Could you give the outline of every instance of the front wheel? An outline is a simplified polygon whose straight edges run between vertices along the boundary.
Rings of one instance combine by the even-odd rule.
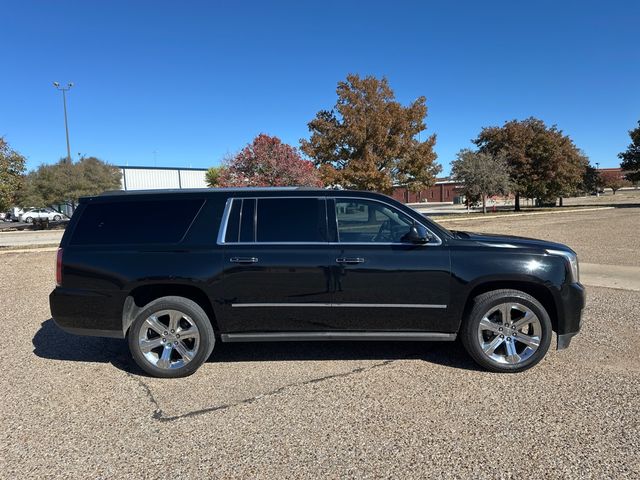
[[[532,296],[521,291],[503,289],[485,293],[475,297],[471,310],[464,321],[461,333],[461,340],[468,353],[481,366],[493,372],[519,372],[534,366],[544,357],[550,346],[552,331],[551,321],[545,308]]]
[[[31,217],[27,217],[24,221],[27,223],[31,223],[33,222],[33,218]]]
[[[209,318],[202,308],[196,303],[184,297],[168,296],[153,301],[146,305],[133,322],[128,334],[129,347],[133,358],[140,368],[152,376],[164,378],[175,378],[191,375],[208,359],[214,347],[215,335]]]
[[[61,220],[61,216],[60,215],[56,215],[53,217],[53,221],[57,222]]]

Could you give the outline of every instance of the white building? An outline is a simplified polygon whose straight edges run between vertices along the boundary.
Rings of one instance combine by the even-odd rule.
[[[170,189],[180,189],[203,188],[207,187],[205,176],[207,169],[197,168],[144,167],[130,166],[118,166],[122,174],[121,183],[121,188],[126,191],[135,190]]]

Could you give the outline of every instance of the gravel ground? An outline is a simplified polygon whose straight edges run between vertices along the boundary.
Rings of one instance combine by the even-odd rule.
[[[458,344],[384,343],[218,344],[211,360],[189,379],[161,380],[145,377],[131,364],[124,341],[72,336],[59,331],[51,321],[46,297],[53,286],[54,252],[1,255],[0,259],[0,297],[4,300],[0,320],[10,335],[10,354],[0,356],[0,424],[0,478],[156,478],[160,477],[263,478],[347,477],[368,478],[567,478],[640,478],[640,415],[640,328],[628,313],[640,311],[640,292],[590,287],[583,331],[566,351],[551,351],[538,367],[518,375],[498,375],[477,370]],[[622,261],[622,250],[633,243],[633,211],[615,211],[606,220],[584,213],[594,234],[571,242],[583,257],[597,255],[601,229],[617,228],[616,243],[603,263]],[[520,225],[515,233],[559,239],[580,231],[571,219],[513,219],[502,225]]]
[[[583,212],[575,212],[571,214],[552,214],[510,217],[496,217],[489,219],[475,218],[462,221],[448,220],[444,217],[435,217],[434,220],[439,221],[448,229],[489,233],[495,233],[539,238],[567,244],[578,253],[580,261],[591,263],[634,266],[640,266],[640,207],[622,206],[614,209]]]

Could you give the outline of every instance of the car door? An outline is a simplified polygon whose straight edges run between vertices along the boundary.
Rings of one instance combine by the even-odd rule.
[[[330,327],[331,315],[331,289],[328,264],[333,248],[328,242],[326,201],[324,197],[291,197],[237,198],[228,200],[218,243],[224,244],[223,303],[219,309],[226,332],[254,332],[323,330]]]
[[[387,330],[444,332],[453,331],[446,314],[449,306],[450,264],[448,247],[435,234],[390,204],[369,198],[337,197],[328,201],[330,214],[328,222],[335,222],[336,240],[331,260],[332,265],[334,322],[337,329],[380,331]],[[402,240],[413,225],[431,238],[424,244],[407,243]]]

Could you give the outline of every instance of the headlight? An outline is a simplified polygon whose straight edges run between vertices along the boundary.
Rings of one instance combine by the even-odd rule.
[[[565,258],[570,266],[571,278],[571,282],[574,283],[579,282],[579,267],[578,262],[577,255],[571,252],[559,250],[546,250],[547,253],[551,255],[561,256]]]

